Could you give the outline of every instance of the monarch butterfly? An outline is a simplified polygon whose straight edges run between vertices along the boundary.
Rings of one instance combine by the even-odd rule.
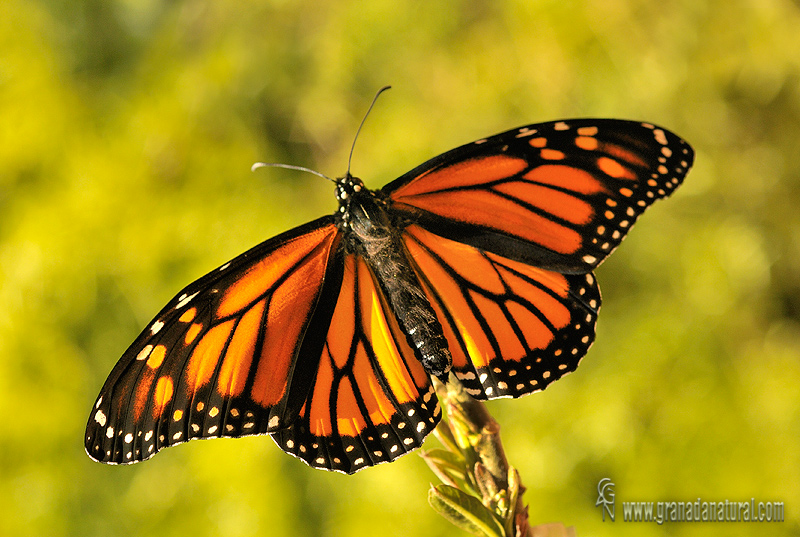
[[[451,372],[476,399],[516,397],[539,390],[575,369],[593,341],[601,294],[592,271],[618,246],[636,220],[655,200],[669,196],[678,187],[694,161],[691,147],[674,134],[652,124],[610,119],[574,119],[530,125],[485,138],[437,156],[374,192],[349,173],[335,181],[338,211],[267,240],[187,286],[159,312],[118,361],[104,385],[88,420],[84,447],[91,458],[104,463],[125,464],[148,459],[160,449],[193,439],[269,434],[280,448],[313,467],[349,473],[394,459],[420,446],[442,414],[429,377],[447,380]]]

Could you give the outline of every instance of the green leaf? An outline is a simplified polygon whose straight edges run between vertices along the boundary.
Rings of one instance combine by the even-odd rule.
[[[445,449],[436,448],[424,451],[424,456],[426,459],[430,459],[438,463],[459,469],[461,472],[465,471],[465,458],[459,453],[454,453]]]
[[[463,457],[460,453],[453,453],[449,451],[441,449],[432,449],[421,453],[423,459],[442,482],[467,492],[477,494],[475,487],[470,478],[466,463]]]
[[[456,526],[473,534],[490,537],[503,537],[505,533],[502,523],[498,521],[494,514],[488,509],[475,497],[447,485],[439,485],[430,489],[428,499],[432,508]]]

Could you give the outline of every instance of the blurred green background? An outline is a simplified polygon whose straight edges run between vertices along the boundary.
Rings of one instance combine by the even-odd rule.
[[[331,185],[314,176],[277,169],[249,172],[258,159],[310,166],[329,175],[343,174],[353,134],[376,89],[392,84],[373,112],[356,147],[352,171],[374,188],[451,147],[522,124],[578,116],[618,117],[656,122],[685,137],[697,150],[696,166],[674,198],[657,204],[598,273],[605,300],[595,345],[576,372],[539,394],[488,405],[501,424],[509,461],[521,471],[533,524],[557,521],[576,526],[578,535],[800,535],[800,8],[790,0],[589,0],[393,2],[387,1],[3,0],[0,4],[0,515],[0,534],[50,536],[461,535],[427,507],[426,494],[434,477],[416,454],[350,477],[310,469],[282,452],[267,438],[198,442],[168,450],[143,465],[109,467],[90,462],[81,445],[87,416],[102,383],[122,352],[157,311],[184,285],[267,237],[336,209]],[[778,524],[637,524],[621,522],[621,500],[695,500],[784,500],[787,520]],[[602,522],[595,486],[603,476],[616,482],[617,523]]]

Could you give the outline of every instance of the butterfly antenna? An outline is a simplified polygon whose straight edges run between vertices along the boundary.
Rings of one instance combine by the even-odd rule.
[[[392,87],[387,85],[379,89],[375,95],[372,102],[369,107],[360,124],[356,133],[351,149],[348,160],[347,173],[348,178],[350,174],[351,163],[355,145],[361,130],[367,118],[375,104],[379,96],[385,91]]]
[[[251,167],[251,171],[254,171],[260,168],[267,167],[274,167],[287,169],[306,172],[313,174],[328,180],[335,183],[337,182],[335,180],[317,171],[305,167],[286,164],[276,163],[271,163],[255,162]]]

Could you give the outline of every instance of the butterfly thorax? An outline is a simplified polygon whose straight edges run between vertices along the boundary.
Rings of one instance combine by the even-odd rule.
[[[442,328],[414,269],[414,263],[396,227],[392,223],[386,208],[386,201],[374,192],[366,188],[361,180],[349,175],[337,181],[337,198],[340,204],[339,215],[346,251],[363,258],[382,290],[388,306],[393,313],[410,346],[415,349],[424,368],[432,375],[445,378],[452,365],[452,358]]]

